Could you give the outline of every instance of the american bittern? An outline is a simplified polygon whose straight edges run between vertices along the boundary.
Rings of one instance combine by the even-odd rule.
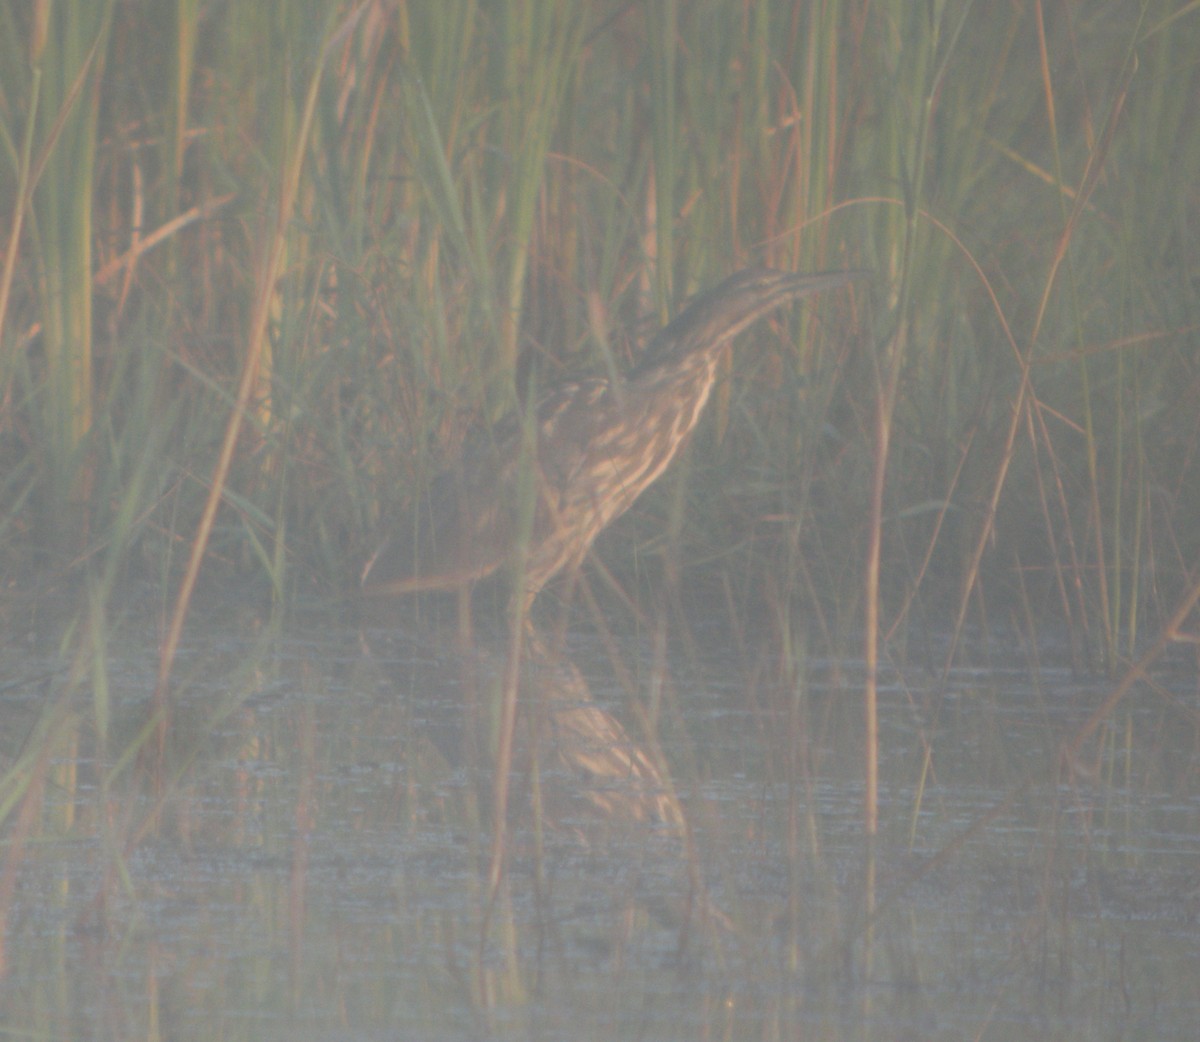
[[[424,590],[462,588],[490,574],[525,550],[519,589],[527,606],[544,584],[563,568],[578,568],[596,536],[662,474],[698,421],[714,383],[720,354],[744,328],[784,303],[848,283],[856,272],[799,274],[758,267],[740,271],[694,301],[650,342],[642,362],[627,376],[613,381],[597,378],[565,383],[543,396],[532,415],[511,417],[487,442],[469,449],[460,467],[436,480],[432,494],[402,532],[395,532],[366,565],[361,582],[367,595],[394,595]]]

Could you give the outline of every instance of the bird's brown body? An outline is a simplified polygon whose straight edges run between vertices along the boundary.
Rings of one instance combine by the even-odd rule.
[[[460,467],[441,476],[404,531],[393,533],[364,569],[363,588],[368,595],[395,595],[423,590],[461,588],[524,556],[517,579],[527,604],[558,571],[578,567],[597,535],[663,473],[697,423],[711,391],[722,351],[745,327],[786,302],[847,283],[855,273],[798,274],[763,268],[744,269],[694,301],[650,342],[643,362],[629,375],[614,381],[598,378],[564,384],[542,397],[532,415],[513,417],[490,438],[468,449]]]

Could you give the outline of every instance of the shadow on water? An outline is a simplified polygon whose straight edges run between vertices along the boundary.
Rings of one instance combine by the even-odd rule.
[[[415,623],[360,627],[317,613],[276,633],[226,609],[195,620],[180,662],[164,788],[148,785],[133,755],[154,684],[154,626],[130,621],[111,636],[104,674],[75,677],[19,629],[0,655],[0,749],[6,821],[0,856],[5,978],[0,983],[0,1024],[59,1038],[471,1038],[582,1037],[1192,1038],[1200,1009],[1200,808],[1194,675],[1156,678],[1165,692],[1131,701],[1101,743],[1096,777],[1069,780],[1059,771],[1058,750],[1106,690],[1048,666],[1035,677],[1003,666],[1004,649],[979,648],[988,668],[959,670],[942,686],[921,669],[894,667],[883,690],[879,910],[869,931],[862,915],[862,739],[857,664],[808,661],[802,670],[781,669],[774,650],[733,652],[719,623],[695,627],[687,657],[629,638],[620,647],[635,693],[623,690],[598,642],[575,634],[561,653],[535,642],[523,672],[506,878],[484,946],[495,720],[504,667],[504,637],[481,632],[466,652],[452,632]]]

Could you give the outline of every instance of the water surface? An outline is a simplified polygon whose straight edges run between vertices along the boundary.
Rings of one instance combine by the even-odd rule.
[[[1184,669],[1129,697],[1088,750],[1094,772],[1067,771],[1060,749],[1109,690],[1104,681],[1045,664],[1032,676],[1009,649],[981,643],[963,655],[985,664],[951,673],[889,662],[881,693],[881,829],[870,865],[863,835],[862,671],[853,661],[784,662],[772,647],[736,648],[719,619],[695,626],[690,640],[623,639],[616,663],[599,639],[575,635],[556,652],[584,684],[549,693],[557,667],[525,685],[504,886],[490,904],[492,743],[505,656],[502,636],[482,632],[466,653],[453,633],[416,624],[363,629],[330,613],[311,613],[273,631],[252,614],[223,609],[192,621],[171,695],[171,725],[158,771],[151,742],[137,743],[150,711],[158,638],[152,621],[125,621],[108,634],[104,669],[78,675],[27,633],[0,652],[0,727],[7,807],[3,884],[8,890],[0,1021],[8,1030],[69,1038],[890,1038],[1194,1038],[1200,1010],[1200,811],[1196,678]],[[643,755],[687,816],[684,833],[637,809],[646,789],[569,768],[529,720],[581,698]],[[37,804],[21,802],[31,779],[43,786]]]

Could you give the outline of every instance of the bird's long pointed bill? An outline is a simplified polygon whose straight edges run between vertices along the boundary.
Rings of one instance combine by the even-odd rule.
[[[726,343],[760,318],[786,303],[847,284],[863,275],[861,271],[836,271],[817,273],[798,273],[767,268],[749,268],[738,272],[685,308],[680,314],[660,335],[667,340],[684,338],[690,330],[708,336],[717,336]]]

